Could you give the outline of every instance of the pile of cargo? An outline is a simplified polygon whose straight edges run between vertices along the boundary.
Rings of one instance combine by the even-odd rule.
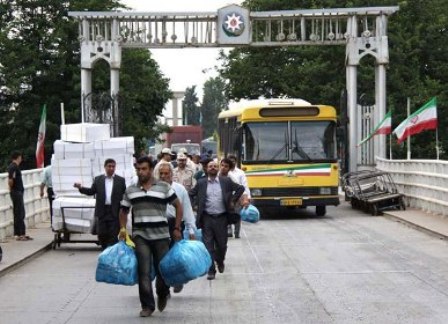
[[[110,125],[106,124],[80,123],[79,124],[69,124],[61,125],[61,139],[54,142],[54,153],[51,160],[52,170],[52,185],[56,198],[53,203],[53,218],[52,222],[53,230],[57,231],[62,229],[77,233],[90,233],[93,225],[95,200],[93,197],[83,195],[73,186],[76,181],[84,187],[91,187],[94,177],[104,174],[104,161],[109,158],[116,160],[116,173],[126,179],[126,185],[130,184],[135,174],[133,163],[134,137],[110,137]]]

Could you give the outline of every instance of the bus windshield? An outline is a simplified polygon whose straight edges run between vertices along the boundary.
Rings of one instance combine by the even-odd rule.
[[[298,121],[288,122],[273,122],[251,123],[245,124],[244,157],[245,161],[269,163],[274,162],[303,162],[332,160],[336,160],[335,133],[335,123],[331,121]]]

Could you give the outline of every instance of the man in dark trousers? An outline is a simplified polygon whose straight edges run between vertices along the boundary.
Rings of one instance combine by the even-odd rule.
[[[141,317],[151,316],[155,309],[154,295],[150,275],[151,269],[154,265],[156,276],[157,309],[161,312],[165,309],[170,294],[169,289],[159,271],[159,264],[169,249],[170,239],[169,227],[166,212],[168,203],[176,207],[173,234],[173,239],[177,241],[181,239],[181,224],[183,212],[182,205],[175,192],[167,182],[154,180],[154,168],[151,160],[147,157],[139,157],[136,166],[138,178],[138,182],[133,184],[128,187],[121,203],[120,220],[121,227],[119,236],[122,241],[126,238],[126,227],[129,211],[132,206],[132,231],[138,265],[139,295],[142,308],[140,312]]]
[[[96,195],[95,213],[98,239],[103,249],[118,242],[119,224],[119,217],[120,203],[123,197],[126,187],[125,179],[122,177],[115,174],[116,162],[112,159],[106,159],[104,164],[105,174],[95,177],[94,181],[91,188],[82,187],[80,183],[75,183],[74,187],[78,188],[81,193],[88,195]]]
[[[24,193],[24,188],[20,166],[23,159],[22,154],[18,152],[14,152],[11,157],[12,161],[8,168],[8,185],[9,187],[11,200],[13,204],[14,226],[14,233],[16,240],[21,241],[25,241],[32,240],[31,236],[26,235],[25,218]]]
[[[234,206],[240,197],[244,192],[244,187],[234,182],[228,177],[224,177],[218,176],[219,167],[217,162],[212,161],[207,164],[207,176],[199,179],[195,187],[189,191],[190,196],[197,204],[197,227],[202,229],[204,243],[211,256],[214,261],[209,269],[207,279],[211,280],[215,279],[216,270],[215,261],[219,272],[223,274],[225,267],[224,261],[226,256],[228,236],[227,235],[227,227],[228,223],[227,218],[228,214],[234,212]]]

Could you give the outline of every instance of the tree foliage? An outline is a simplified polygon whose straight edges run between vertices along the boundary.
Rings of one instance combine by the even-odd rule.
[[[0,120],[3,130],[0,134],[0,168],[4,169],[8,162],[10,153],[14,150],[22,151],[25,155],[24,168],[35,168],[34,158],[41,110],[43,104],[47,104],[47,127],[45,144],[46,162],[48,164],[54,140],[60,138],[60,102],[65,104],[65,123],[77,123],[81,121],[80,82],[80,46],[78,38],[78,23],[68,17],[68,11],[104,11],[115,10],[123,7],[118,0],[36,0],[32,1],[19,0],[15,1],[1,1],[0,8]],[[122,108],[123,128],[123,135],[134,135],[136,140],[136,150],[141,149],[144,144],[144,138],[151,137],[163,129],[156,122],[157,116],[161,114],[164,106],[171,96],[168,86],[168,79],[164,78],[149,52],[144,50],[123,51],[122,66],[120,77],[120,104]],[[108,66],[99,62],[94,71],[94,91],[108,91],[110,85]]]
[[[447,29],[448,9],[444,0],[417,0],[400,2],[388,0],[377,1],[359,0],[344,1],[338,0],[247,0],[243,5],[254,11],[381,6],[400,6],[399,11],[390,17],[388,30],[390,61],[387,72],[387,109],[393,109],[393,127],[397,126],[406,116],[406,98],[410,96],[413,112],[434,96],[438,96],[439,134],[444,150],[448,151],[447,115],[444,111],[447,104],[447,91],[446,87],[448,74],[448,33]],[[345,71],[345,46],[297,46],[299,47],[257,48],[236,48],[227,55],[221,53],[222,68],[219,73],[226,81],[226,93],[230,99],[257,98],[261,96],[268,98],[277,96],[298,97],[314,103],[330,104],[339,109],[342,91],[346,88]],[[374,70],[375,60],[370,56],[363,58],[358,68],[358,94],[365,94],[369,102],[374,102]],[[412,150],[413,158],[435,158],[435,133],[430,131],[412,137]],[[393,144],[394,158],[405,158],[405,146]],[[448,155],[442,154],[445,159]]]
[[[224,80],[219,77],[212,77],[207,80],[204,84],[204,89],[203,99],[201,107],[202,122],[203,130],[203,134],[204,138],[209,137],[213,135],[217,128],[218,120],[218,116],[221,111],[227,109],[228,105],[228,100],[224,93],[225,85]]]
[[[184,119],[183,123],[186,125],[200,125],[200,108],[198,104],[199,100],[196,93],[196,86],[194,85],[191,87],[186,87],[185,94],[182,106],[183,108]]]

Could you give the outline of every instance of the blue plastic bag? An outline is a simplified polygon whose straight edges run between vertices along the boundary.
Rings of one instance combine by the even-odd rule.
[[[167,253],[160,262],[159,267],[160,272],[166,284],[170,286],[174,286],[184,284],[191,280],[195,279],[206,274],[208,271],[212,263],[211,257],[205,246],[202,242],[195,240],[181,240],[174,245]]]
[[[196,229],[194,233],[196,241],[197,240],[202,242],[203,241],[202,236],[202,229]],[[185,240],[189,240],[189,232],[185,227],[185,230],[183,232],[183,237]]]
[[[251,205],[250,205],[246,208],[242,208],[240,211],[240,215],[242,220],[248,222],[255,223],[259,221],[260,219],[260,214],[258,210],[255,206]]]
[[[96,281],[120,285],[126,285],[130,286],[138,283],[137,260],[134,250],[126,245],[124,241],[121,241],[105,249],[99,256],[96,271]]]

